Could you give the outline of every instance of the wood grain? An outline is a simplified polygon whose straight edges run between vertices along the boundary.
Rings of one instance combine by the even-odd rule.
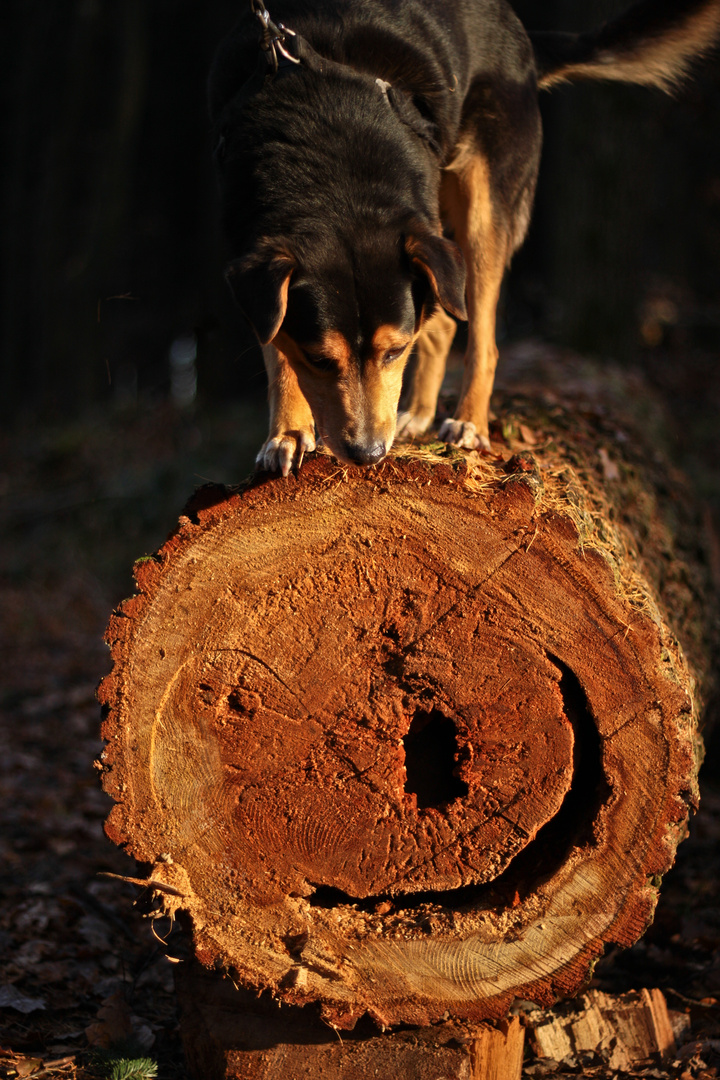
[[[636,559],[607,520],[598,527],[576,475],[558,467],[539,469],[531,457],[419,453],[395,458],[374,469],[343,469],[319,454],[288,480],[258,480],[238,492],[205,489],[160,553],[136,566],[139,594],[121,606],[107,629],[115,665],[99,691],[105,706],[104,786],[116,801],[106,832],[181,896],[157,892],[164,911],[185,912],[201,963],[228,971],[237,984],[300,1005],[317,1002],[327,1023],[348,1030],[366,1013],[382,1026],[500,1017],[516,995],[545,1005],[577,989],[607,944],[632,944],[653,916],[659,878],[669,866],[695,796],[696,742],[692,677]]]

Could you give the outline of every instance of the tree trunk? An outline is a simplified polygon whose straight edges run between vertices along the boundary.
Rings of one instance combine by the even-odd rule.
[[[638,470],[643,456],[632,438],[609,443],[595,416],[514,404],[492,458],[429,447],[412,449],[372,469],[345,468],[319,453],[287,480],[259,478],[238,491],[203,488],[160,553],[136,565],[139,592],[116,612],[107,631],[115,666],[99,690],[105,706],[104,786],[117,802],[106,825],[109,836],[149,868],[148,882],[165,914],[187,913],[200,963],[226,971],[235,983],[294,1005],[318,1004],[326,1024],[350,1030],[365,1013],[381,1026],[498,1019],[516,996],[545,1005],[577,991],[607,944],[633,944],[651,920],[662,874],[670,867],[696,797],[698,680],[708,668],[702,625],[703,570],[699,563],[679,562],[669,521],[682,516],[681,489],[654,466],[660,488]],[[692,661],[690,670],[675,636],[684,636]]]

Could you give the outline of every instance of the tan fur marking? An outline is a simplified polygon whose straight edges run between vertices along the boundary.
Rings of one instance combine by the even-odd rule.
[[[309,403],[300,389],[295,371],[290,361],[290,356],[296,347],[290,338],[282,330],[275,338],[272,344],[265,347],[263,353],[268,379],[268,393],[270,413],[269,439],[291,432],[305,431],[312,434],[314,427],[312,412]]]
[[[372,427],[379,437],[390,447],[394,437],[398,404],[402,385],[404,365],[398,362],[383,368],[375,364],[366,365],[363,380],[363,412],[365,427]]]
[[[414,244],[411,242],[407,244],[407,249],[412,261],[414,267],[422,271],[426,276],[430,283],[433,294],[437,298],[440,294],[437,278],[433,268],[428,262],[417,255],[414,250]]]
[[[720,2],[714,4],[688,17],[685,24],[637,48],[634,52],[609,51],[600,54],[596,61],[583,64],[569,65],[549,74],[538,82],[542,89],[575,79],[613,80],[651,86],[670,92],[686,78],[693,61],[710,52],[717,44],[720,37]]]
[[[412,417],[414,422],[413,427],[423,429],[431,423],[437,408],[437,401],[445,371],[447,358],[458,326],[454,319],[439,307],[433,316],[424,324],[416,341],[416,362],[410,395],[405,409]]]
[[[350,347],[343,335],[334,331],[327,333],[322,342],[312,353],[336,360],[338,371],[314,371],[303,359],[301,351],[288,335],[281,331],[273,341],[294,377],[294,386],[289,378],[276,379],[278,392],[289,394],[284,403],[276,407],[277,415],[299,415],[301,407],[297,395],[301,397],[314,420],[319,435],[334,454],[342,460],[344,455],[343,442],[372,444],[382,442],[388,450],[393,440],[404,365],[400,363],[383,366],[373,363],[366,364],[362,370],[353,362]],[[397,339],[398,329],[393,326],[393,331]]]
[[[455,231],[455,239],[462,249],[467,269],[468,344],[465,360],[465,371],[460,397],[455,415],[456,419],[473,423],[481,436],[488,436],[488,412],[498,354],[495,339],[496,310],[502,281],[512,250],[511,239],[503,227],[492,201],[489,166],[482,154],[466,143],[444,174],[441,189],[441,204]]]
[[[349,366],[352,359],[352,350],[346,338],[338,331],[327,331],[318,345],[306,350],[310,356],[315,356],[319,358],[328,358],[336,362],[341,369]]]
[[[377,359],[382,359],[387,352],[402,348],[410,344],[410,340],[407,334],[397,327],[390,324],[385,324],[378,327],[373,335],[372,342],[372,346],[374,354]]]
[[[291,275],[292,277],[292,267],[288,272],[281,285],[279,295],[279,304],[282,314],[282,316],[278,325],[278,329],[284,319],[287,309],[288,297]]]

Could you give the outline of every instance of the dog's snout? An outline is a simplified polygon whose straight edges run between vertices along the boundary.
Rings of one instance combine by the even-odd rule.
[[[362,443],[345,441],[343,445],[344,453],[348,461],[362,465],[369,465],[377,463],[384,458],[387,452],[386,446],[384,442],[375,442],[369,445]]]

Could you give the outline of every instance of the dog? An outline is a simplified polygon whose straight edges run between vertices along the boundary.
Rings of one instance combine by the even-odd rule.
[[[496,364],[495,319],[502,279],[530,223],[542,142],[537,91],[573,79],[618,80],[672,90],[686,77],[693,61],[710,50],[720,37],[720,0],[643,0],[593,34],[528,33],[506,0],[269,0],[254,0],[215,56],[208,85],[225,230],[233,254],[226,275],[238,304],[263,346],[269,386],[270,430],[256,460],[259,468],[287,475],[320,440],[342,462],[369,466],[384,459],[394,440],[418,437],[431,426],[457,319],[469,321],[464,376],[455,416],[442,422],[438,438],[454,446],[489,451],[488,412]],[[412,353],[414,372],[404,408],[398,413],[404,373]]]

